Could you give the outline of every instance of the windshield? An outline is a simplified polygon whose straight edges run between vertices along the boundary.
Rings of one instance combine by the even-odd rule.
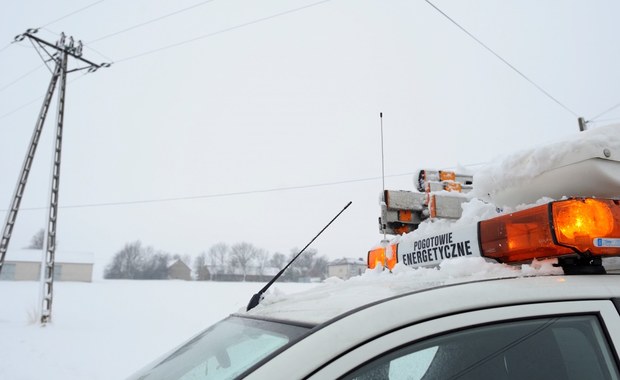
[[[162,360],[131,377],[136,380],[184,380],[233,379],[271,353],[305,332],[308,328],[274,322],[236,317],[229,317],[206,330],[168,355]]]

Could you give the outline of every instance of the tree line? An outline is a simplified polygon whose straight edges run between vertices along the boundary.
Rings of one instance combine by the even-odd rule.
[[[109,279],[164,279],[168,278],[168,266],[173,260],[182,259],[179,255],[175,255],[159,250],[157,250],[150,246],[144,246],[139,240],[134,242],[128,243],[118,252],[113,256],[112,261],[108,264],[104,270],[104,278]]]
[[[262,281],[281,269],[300,251],[296,248],[291,249],[288,255],[277,252],[272,254],[247,242],[242,242],[231,245],[224,243],[218,243],[197,255],[193,260],[187,255],[183,256],[175,255],[143,245],[139,240],[127,244],[113,256],[111,261],[104,270],[104,279],[168,279],[168,266],[176,260],[181,260],[192,269],[194,280],[257,280]],[[327,277],[328,258],[318,255],[318,250],[310,248],[305,251],[289,268],[281,277],[281,281],[307,281],[313,278],[323,279]]]

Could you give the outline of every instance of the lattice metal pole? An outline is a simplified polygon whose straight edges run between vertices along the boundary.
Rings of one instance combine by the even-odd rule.
[[[42,130],[51,101],[59,77],[62,69],[60,63],[58,62],[49,84],[31,139],[29,147],[22,165],[22,169],[13,196],[6,219],[0,243],[0,273],[2,270],[3,264],[19,209],[27,181],[32,165],[34,156],[38,145]]]
[[[41,284],[42,305],[40,319],[42,324],[50,322],[51,318],[53,291],[54,264],[56,243],[59,185],[65,99],[67,73],[82,70],[93,72],[103,67],[110,67],[110,63],[97,64],[82,57],[82,44],[79,40],[76,46],[72,36],[65,44],[65,36],[62,32],[60,39],[54,44],[43,40],[35,36],[39,29],[28,29],[26,32],[15,37],[15,41],[18,42],[28,38],[57,63],[45,97],[22,168],[2,234],[0,244],[0,272],[2,268],[25,187],[50,103],[57,83],[60,77],[60,88],[58,98],[58,107],[56,136],[54,150],[54,160],[52,173],[48,228],[44,248],[44,256],[41,271]],[[67,70],[69,56],[88,65],[83,67]],[[46,50],[50,48],[55,51],[54,55]]]
[[[50,201],[48,226],[46,243],[47,242],[44,264],[43,298],[41,313],[41,324],[51,322],[53,291],[54,264],[56,244],[57,221],[59,186],[61,157],[63,128],[64,112],[66,88],[66,81],[68,54],[64,50],[60,52],[60,62],[61,68],[58,101],[56,136],[54,150],[54,160],[52,172]]]

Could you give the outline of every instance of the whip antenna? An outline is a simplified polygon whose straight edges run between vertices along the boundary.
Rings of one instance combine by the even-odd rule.
[[[381,141],[381,157],[382,179],[382,189],[383,201],[386,202],[388,201],[385,198],[385,183],[384,156],[384,152],[383,129],[383,121],[382,112],[380,112],[380,119]],[[385,224],[381,223],[383,235],[383,240],[385,241],[386,239]]]
[[[260,302],[262,296],[268,289],[284,272],[318,237],[353,203],[350,200],[347,205],[320,231],[290,262],[282,269],[257,293],[253,295],[247,306],[246,311],[250,310],[257,306]]]

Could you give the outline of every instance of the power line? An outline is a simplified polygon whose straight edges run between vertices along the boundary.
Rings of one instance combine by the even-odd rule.
[[[84,44],[83,47],[87,49],[92,51],[100,56],[106,60],[111,63],[113,62],[113,59],[110,58],[104,54],[88,45]]]
[[[113,60],[104,54],[88,45],[86,43],[82,42],[82,45],[84,49],[88,49],[92,51],[100,56],[106,60],[110,62],[114,61]],[[50,33],[57,35],[55,36],[60,36],[60,33],[53,31],[48,28],[45,27],[41,29],[43,29],[49,32]]]
[[[116,206],[141,204],[158,203],[182,201],[239,196],[266,193],[287,191],[314,188],[321,187],[334,186],[352,183],[381,180],[381,177],[369,177],[365,178],[338,181],[321,183],[304,185],[272,188],[233,192],[209,194],[191,196],[187,196],[127,201],[92,203],[61,206],[58,208],[67,209]],[[385,176],[388,178],[412,175],[417,174],[413,172],[409,172]],[[22,206],[21,210],[43,210],[47,207],[39,207],[23,208]],[[0,212],[8,211],[5,209]]]
[[[558,100],[536,83],[524,74],[484,43],[449,16],[436,6],[429,0],[425,0],[426,2],[465,33],[488,51],[495,56],[528,82],[534,86],[541,92],[574,116],[579,118],[579,115],[566,106]]]
[[[55,33],[48,29],[46,27],[71,16],[81,12],[106,0],[98,0],[88,5],[71,12],[49,22],[40,27],[41,29],[45,29],[52,33],[58,35],[58,33]],[[0,87],[0,92],[37,70],[43,66],[40,66],[23,75],[7,85],[1,88]],[[7,49],[16,42],[14,41],[1,48],[0,49],[0,54]]]
[[[595,121],[600,117],[620,107],[620,103],[619,103],[602,112],[596,116],[589,120],[590,121]]]
[[[45,29],[52,33],[58,35],[58,33],[55,33],[48,29],[46,27],[64,19],[81,12],[98,4],[106,0],[98,0],[88,5],[71,12],[49,22],[40,27],[40,29]],[[43,66],[40,66],[23,75],[6,85],[0,88],[0,93],[7,88],[41,68]],[[14,41],[1,48],[0,49],[0,54],[7,49],[16,42]],[[95,51],[97,53],[103,56],[102,54]]]
[[[28,46],[23,46],[18,42],[14,40],[15,41],[12,41],[6,45],[4,47],[0,48],[0,53],[4,52],[6,50],[10,47],[14,45],[17,46],[19,46],[23,48],[31,48]],[[34,29],[32,30],[37,30],[35,29]]]
[[[114,62],[117,63],[134,59],[146,55],[165,50],[182,45],[237,29],[281,16],[292,13],[331,1],[331,0],[320,1],[265,17],[224,29],[172,44],[141,53],[136,55],[124,58]],[[102,53],[94,49],[89,45],[111,37],[116,36],[141,27],[154,23],[215,1],[216,0],[206,0],[187,7],[171,12],[155,18],[100,37],[90,41],[88,43],[84,43],[84,47],[93,51],[109,61],[114,61]],[[67,17],[78,12],[86,9],[104,0],[101,0],[62,17]],[[50,24],[59,20],[59,19],[42,26],[42,28]]]
[[[43,25],[42,27],[44,27],[48,26],[73,15],[81,12],[87,9],[104,1],[106,0],[99,0],[95,2],[76,10],[69,13],[63,16],[49,22]]]
[[[4,114],[0,115],[0,120],[1,120],[29,106],[43,98],[43,96],[38,96],[38,97],[31,100]]]
[[[108,34],[88,42],[88,43],[92,44],[117,35],[136,29],[167,18],[187,11],[193,9],[211,2],[216,0],[207,0],[169,13],[155,18],[132,26],[126,28],[119,31]]]
[[[1,92],[32,74],[41,69],[44,65],[45,64],[41,64],[36,67],[30,70],[16,79],[0,87],[0,92]]]
[[[296,8],[277,13],[272,15],[257,19],[230,27],[213,32],[175,43],[158,48],[147,51],[115,61],[115,63],[118,63],[131,60],[162,51],[190,43],[224,33],[252,25],[296,12],[331,1],[332,0],[323,0]]]
[[[288,10],[240,24],[203,35],[159,48],[148,51],[113,62],[117,64],[118,63],[135,59],[151,54],[186,44],[241,28],[262,22],[281,16],[300,11],[312,7],[331,1],[332,0],[323,0],[300,7]],[[4,114],[0,115],[0,120],[1,120],[11,115],[32,104],[43,97],[40,96]],[[85,45],[85,48],[88,48],[94,51],[110,61],[115,61],[108,58],[101,53],[97,52],[92,48]],[[47,31],[53,32],[46,28]],[[105,0],[100,0],[100,2]],[[94,2],[91,6],[95,4]]]
[[[592,120],[588,122],[600,123],[613,121],[617,121],[620,120],[620,117],[615,117],[617,118],[611,118],[600,120],[593,121],[595,120]]]
[[[1,120],[31,105],[40,100],[45,96],[41,95],[31,100],[4,114],[0,115],[0,120]],[[84,72],[83,74],[72,79],[68,81],[68,83],[72,83],[80,79],[85,75],[89,73],[88,72]]]
[[[113,60],[99,51],[87,45],[86,43],[82,42],[82,44],[83,48],[88,49],[99,55],[106,60],[110,62],[114,61]],[[55,36],[60,36],[60,33],[53,31],[46,27],[41,28],[47,31],[52,34],[57,35]]]

